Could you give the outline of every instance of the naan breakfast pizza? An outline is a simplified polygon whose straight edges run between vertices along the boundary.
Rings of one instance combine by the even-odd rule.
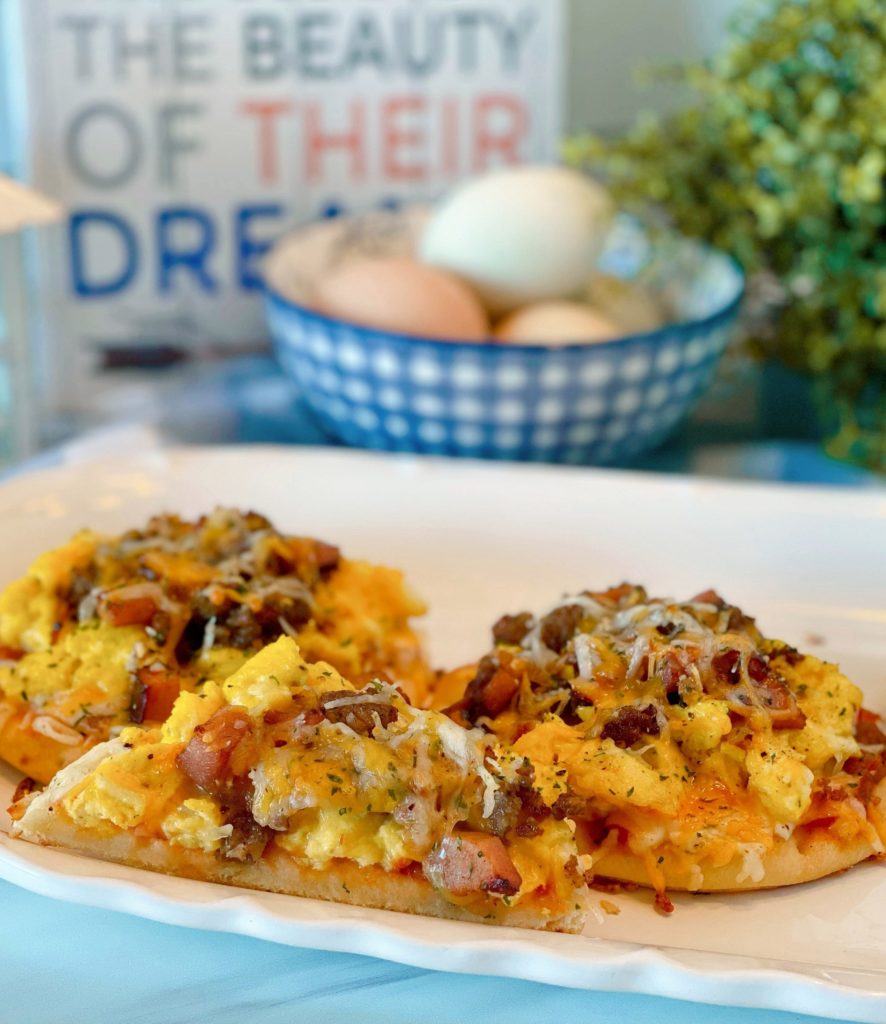
[[[378,680],[356,688],[325,662],[305,662],[294,639],[282,637],[260,651],[220,684],[210,680],[180,694],[163,725],[127,727],[60,771],[45,790],[30,792],[24,784],[11,809],[13,834],[32,842],[60,846],[123,864],[209,881],[448,918],[572,932],[582,930],[586,894],[571,826],[549,814],[545,801],[555,798],[555,773],[505,749],[479,729],[466,730],[441,713],[414,708],[396,687]]]
[[[602,592],[587,591],[568,597],[539,617],[527,612],[502,617],[493,628],[495,648],[477,664],[451,674],[442,687],[461,687],[462,695],[448,710],[455,720],[468,727],[481,727],[518,755],[557,771],[565,788],[551,808],[552,816],[576,821],[581,849],[591,860],[590,875],[599,882],[626,881],[654,887],[662,907],[668,906],[665,890],[716,891],[748,890],[801,883],[837,872],[885,852],[886,740],[877,716],[862,707],[862,692],[834,666],[761,634],[753,620],[709,590],[683,602],[650,597],[642,587],[625,584]]]

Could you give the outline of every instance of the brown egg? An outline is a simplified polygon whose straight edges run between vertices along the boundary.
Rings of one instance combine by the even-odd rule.
[[[446,340],[479,342],[488,340],[490,333],[488,318],[479,301],[466,285],[449,273],[405,258],[379,257],[353,260],[332,271],[320,280],[316,290],[316,309],[325,315],[375,329],[416,336]]]
[[[496,340],[513,344],[542,344],[546,345],[588,343],[610,340],[624,334],[615,323],[604,315],[588,306],[576,302],[550,301],[525,306],[506,317],[496,325],[494,333]]]

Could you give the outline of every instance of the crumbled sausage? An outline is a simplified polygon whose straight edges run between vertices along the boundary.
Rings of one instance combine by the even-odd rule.
[[[222,840],[219,852],[223,858],[250,864],[260,859],[273,834],[272,830],[257,823],[248,811],[242,811],[234,815],[230,822],[233,827],[231,834]]]
[[[516,646],[520,645],[530,631],[534,620],[532,614],[528,612],[523,612],[515,615],[503,615],[494,625],[492,629],[493,640],[496,644],[500,644]]]
[[[570,793],[563,793],[558,796],[551,809],[551,814],[556,820],[586,818],[590,817],[590,801],[586,798]]]
[[[343,723],[359,734],[370,735],[380,720],[382,727],[388,727],[398,716],[398,711],[393,705],[369,699],[359,700],[360,695],[368,698],[376,696],[375,691],[362,691],[342,690],[327,692],[321,695],[320,702],[324,714],[327,720],[334,723],[339,722]],[[348,703],[333,707],[328,704],[347,699]]]
[[[568,604],[557,608],[542,619],[540,637],[543,643],[552,651],[561,654],[567,643],[574,635],[585,613],[584,608],[577,604]]]
[[[601,735],[602,739],[612,739],[617,746],[624,748],[630,747],[644,735],[657,736],[661,733],[656,708],[652,703],[641,707],[630,705],[619,708],[604,726]]]

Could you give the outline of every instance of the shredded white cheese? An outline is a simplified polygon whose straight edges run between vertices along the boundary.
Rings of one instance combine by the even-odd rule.
[[[82,741],[83,737],[79,732],[50,716],[46,715],[39,715],[32,720],[31,727],[34,731],[54,741],[64,745],[73,746],[78,744]]]
[[[478,762],[476,766],[476,770],[484,785],[483,811],[482,816],[487,819],[492,813],[495,805],[495,795],[499,788],[498,783],[494,777],[483,764]]]
[[[217,618],[213,615],[208,621],[204,630],[204,634],[200,652],[205,655],[214,645],[215,642]]]
[[[748,880],[756,884],[762,881],[765,876],[765,868],[763,862],[763,856],[765,849],[761,844],[747,843],[745,844],[737,844],[739,852],[742,856],[742,869],[736,877],[736,882],[740,884]]]
[[[333,700],[323,702],[323,708],[331,710],[358,704],[372,704],[389,706],[391,702],[389,696],[382,694],[374,694],[356,693],[345,697],[337,698]]]
[[[283,632],[290,637],[294,639],[298,639],[298,632],[290,623],[281,617],[278,617],[278,622]]]
[[[579,634],[574,641],[574,649],[579,677],[588,680],[592,678],[594,669],[601,663],[601,657],[587,634]]]

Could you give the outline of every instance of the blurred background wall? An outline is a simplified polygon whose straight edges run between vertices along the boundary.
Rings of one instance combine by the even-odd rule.
[[[568,0],[568,81],[566,87],[566,129],[571,132],[589,128],[604,130],[620,128],[642,109],[665,110],[677,100],[679,93],[671,88],[642,89],[636,82],[636,68],[692,59],[712,52],[721,40],[729,19],[742,0]]]

